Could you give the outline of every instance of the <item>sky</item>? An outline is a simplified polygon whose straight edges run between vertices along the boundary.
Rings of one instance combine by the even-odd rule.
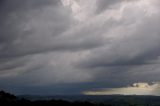
[[[5,90],[15,94],[52,95],[70,95],[74,94],[97,95],[108,95],[112,94],[133,95],[160,95],[160,45],[160,0],[24,0],[1,0],[0,3],[0,90]]]

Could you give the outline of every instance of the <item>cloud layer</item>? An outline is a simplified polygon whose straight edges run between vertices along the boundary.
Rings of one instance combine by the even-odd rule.
[[[85,88],[84,85],[88,84],[92,84],[99,88],[107,86],[112,87],[120,87],[136,82],[158,82],[160,73],[159,59],[160,51],[160,29],[159,31],[160,23],[160,1],[158,0],[81,0],[29,0],[25,1],[17,0],[12,1],[6,0],[2,0],[0,3],[0,13],[4,15],[0,19],[0,80],[1,88],[9,89],[14,86],[16,88],[23,88],[22,93],[30,92],[26,90],[29,86],[32,93],[32,88],[40,86],[44,87],[55,86],[63,86],[61,91],[62,91],[69,86],[65,84],[75,84],[79,87],[74,89],[76,93],[80,93],[80,91],[90,89],[89,87]]]
[[[84,94],[87,95],[153,95],[160,96],[159,91],[160,93],[160,84],[158,83],[154,83],[150,85],[147,83],[135,83],[131,86],[119,88],[115,88],[103,89],[95,91],[85,91]]]

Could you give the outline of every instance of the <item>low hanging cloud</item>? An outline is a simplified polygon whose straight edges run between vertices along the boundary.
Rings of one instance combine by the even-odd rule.
[[[82,92],[86,95],[151,95],[160,96],[159,91],[160,93],[160,84],[158,83],[154,83],[150,84],[146,83],[135,83],[131,86],[119,88],[111,88],[101,89],[93,91],[88,91]]]

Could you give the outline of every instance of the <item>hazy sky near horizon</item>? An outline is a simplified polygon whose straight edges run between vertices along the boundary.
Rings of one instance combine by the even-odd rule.
[[[87,94],[126,94],[125,91],[132,92],[127,94],[136,94],[140,92],[142,94],[155,94],[155,92],[159,92],[160,70],[160,1],[158,0],[1,0],[0,3],[0,88],[17,94],[40,94],[44,95],[53,94],[80,94],[84,92]],[[146,92],[141,92],[141,87],[146,89]],[[137,84],[140,88],[131,85]]]

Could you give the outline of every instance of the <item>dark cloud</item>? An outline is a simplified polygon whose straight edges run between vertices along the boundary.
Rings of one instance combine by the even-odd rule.
[[[100,13],[106,10],[107,9],[111,8],[111,6],[122,1],[125,1],[123,0],[98,0],[97,3],[97,8],[96,12],[99,13]]]
[[[153,64],[149,61],[156,60],[157,60],[160,54],[159,42],[160,38],[159,37],[159,33],[160,33],[158,28],[160,27],[160,22],[157,18],[153,18],[145,20],[146,21],[144,24],[140,25],[141,28],[136,30],[138,31],[134,33],[128,37],[125,38],[120,41],[115,43],[116,42],[111,43],[111,48],[107,49],[106,48],[100,49],[98,49],[92,54],[79,64],[80,66],[85,67],[92,67],[90,68],[97,67],[106,67],[123,66],[142,65],[149,64]],[[151,23],[151,20],[155,20],[153,21]],[[127,35],[127,30],[126,33]]]
[[[36,0],[33,1],[29,0],[24,2],[17,0],[13,2],[7,1],[4,3],[3,10],[0,12],[4,13],[3,17],[1,20],[1,28],[0,32],[1,34],[0,38],[1,48],[0,58],[4,58],[22,56],[52,51],[72,51],[85,49],[97,47],[97,46],[102,44],[101,42],[97,42],[95,38],[93,41],[89,39],[92,37],[87,37],[82,39],[79,37],[75,37],[82,35],[81,32],[78,31],[70,35],[64,36],[61,37],[60,35],[70,28],[72,24],[71,20],[74,21],[70,16],[71,14],[62,7],[62,3],[56,3],[61,1],[53,0],[55,1],[49,0],[46,1],[42,0],[37,2]],[[86,31],[82,33],[85,35],[89,32]],[[58,37],[55,38],[55,36],[59,36]]]
[[[0,89],[4,88],[9,90],[14,89],[14,92],[21,93],[33,93],[37,87],[42,88],[37,92],[45,92],[41,94],[54,93],[58,92],[64,94],[71,93],[73,90],[75,95],[85,90],[89,90],[93,88],[114,87],[119,87],[139,81],[150,82],[159,80],[159,66],[160,44],[159,29],[160,25],[159,16],[159,0],[148,1],[130,0],[132,1],[118,0],[89,0],[85,1],[71,0],[28,0],[24,1],[20,0],[16,0],[12,1],[8,0],[2,0],[0,3],[0,11],[1,15],[0,20],[0,80],[1,85]],[[74,88],[71,86],[75,84]]]

